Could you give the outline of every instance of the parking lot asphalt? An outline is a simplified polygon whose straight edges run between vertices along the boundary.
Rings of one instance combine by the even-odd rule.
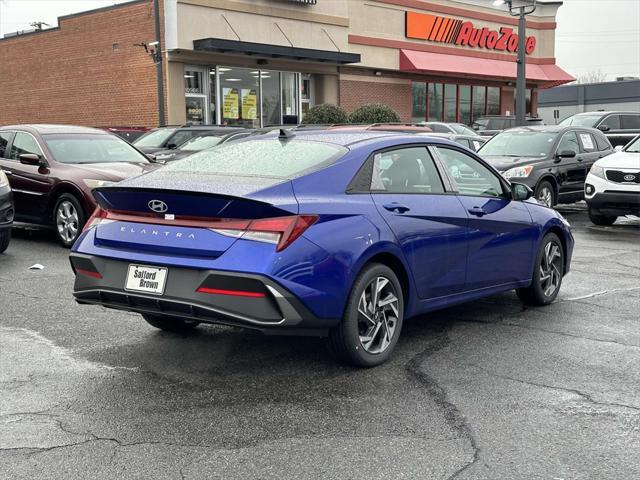
[[[71,297],[73,278],[65,249],[58,246],[48,232],[18,229],[6,254],[0,256],[0,479],[161,478],[280,479],[284,478],[387,479],[567,479],[640,478],[640,220],[625,219],[610,227],[591,226],[581,205],[560,209],[572,224],[576,241],[572,267],[555,304],[544,308],[524,308],[513,292],[408,320],[391,362],[365,371],[336,364],[327,355],[322,340],[311,338],[269,337],[228,327],[205,327],[183,336],[161,332],[146,324],[138,315],[76,304]],[[36,262],[45,266],[41,271],[27,269]]]

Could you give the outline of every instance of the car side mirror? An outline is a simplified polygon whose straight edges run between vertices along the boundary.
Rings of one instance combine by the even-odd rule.
[[[622,145],[617,145],[614,147],[614,151],[617,152],[619,152],[623,150],[624,146]]]
[[[40,156],[36,154],[21,154],[20,156],[19,154],[19,159],[20,163],[27,165],[32,165],[37,166],[44,165],[44,164]]]
[[[152,162],[157,162],[156,155],[152,154],[146,154],[146,157]]]
[[[605,124],[602,124],[598,126],[597,129],[603,132],[611,131],[609,126]]]
[[[177,148],[177,144],[173,143],[171,143],[167,145],[167,148],[172,150]]]
[[[532,189],[525,184],[517,183],[511,183],[511,195],[513,200],[519,201],[523,201],[528,199],[532,197],[534,193]]]
[[[559,160],[563,158],[572,158],[576,157],[576,152],[572,150],[564,150],[558,153],[557,152],[556,158]]]

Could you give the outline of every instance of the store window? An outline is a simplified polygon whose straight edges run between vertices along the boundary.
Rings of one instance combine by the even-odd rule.
[[[486,93],[487,87],[483,86],[472,86],[472,96],[473,102],[472,109],[471,118],[470,125],[478,118],[486,114]]]
[[[487,115],[500,115],[500,87],[487,87]]]
[[[314,100],[312,96],[313,90],[312,85],[313,77],[309,74],[303,74],[301,80],[301,121],[303,121],[305,116],[311,107],[314,103]]]
[[[458,87],[459,117],[457,121],[466,125],[469,125],[471,122],[471,86],[467,85],[459,85]]]
[[[428,121],[442,121],[443,113],[443,85],[435,83],[428,83],[428,96],[429,94],[428,103],[429,108],[428,117]]]
[[[193,124],[216,123],[254,128],[267,125],[296,124],[301,121],[300,115],[301,105],[308,110],[312,104],[311,76],[307,75],[303,80],[299,73],[261,70],[256,69],[218,66],[209,68],[205,67],[186,67],[184,72],[186,113],[187,121]]]
[[[412,82],[412,122],[421,122],[426,119],[427,93],[427,84],[423,82]]]
[[[206,104],[207,98],[204,86],[203,80],[206,70],[201,68],[186,68],[184,74],[185,103],[186,109],[186,118],[187,122],[196,125],[207,123],[206,112]]]
[[[456,115],[457,111],[457,85],[453,84],[445,84],[444,89],[444,122],[457,122],[457,117]]]
[[[281,72],[281,81],[282,117],[282,124],[297,124],[299,119],[298,110],[298,74],[289,72]]]

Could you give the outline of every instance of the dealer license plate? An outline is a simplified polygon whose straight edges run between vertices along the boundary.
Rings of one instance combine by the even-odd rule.
[[[168,269],[148,266],[131,264],[128,269],[125,286],[125,290],[130,291],[134,291],[162,295],[164,291]]]

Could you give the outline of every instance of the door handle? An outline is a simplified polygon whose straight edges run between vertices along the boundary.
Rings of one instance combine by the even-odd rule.
[[[470,213],[476,216],[481,217],[487,214],[488,213],[481,208],[482,207],[474,206],[467,211]]]
[[[577,159],[575,160],[579,161],[583,161],[584,159],[583,157],[579,156],[575,158]]]
[[[397,213],[405,213],[405,212],[410,210],[411,209],[407,206],[396,202],[393,202],[388,204],[384,204],[383,206],[386,210]]]

